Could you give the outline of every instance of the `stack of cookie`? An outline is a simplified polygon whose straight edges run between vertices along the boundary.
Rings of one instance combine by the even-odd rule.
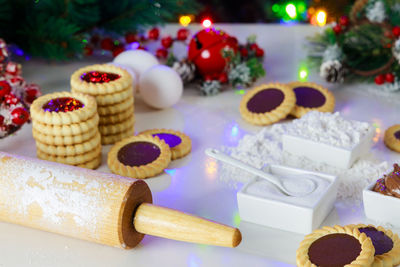
[[[126,137],[133,135],[134,131],[134,121],[135,123],[134,112],[133,81],[131,75],[123,69],[115,66],[106,64],[100,65],[99,64],[85,67],[78,70],[71,75],[71,88],[72,92],[78,92],[94,96],[97,102],[99,118],[100,116],[99,130],[101,134],[101,144],[112,144]]]
[[[33,136],[36,141],[37,154],[38,158],[76,166],[94,169],[98,167],[101,163],[101,137],[98,129],[99,117],[97,113],[97,105],[94,98],[80,93],[61,92],[44,95],[35,100],[31,106],[31,113],[33,128]]]

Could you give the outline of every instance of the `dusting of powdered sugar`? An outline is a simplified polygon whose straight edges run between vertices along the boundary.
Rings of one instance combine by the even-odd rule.
[[[354,164],[351,168],[346,170],[338,168],[322,163],[314,162],[304,157],[292,155],[282,150],[282,135],[290,131],[295,124],[293,123],[276,124],[269,127],[265,127],[256,134],[245,135],[239,142],[238,147],[224,147],[220,150],[239,160],[257,168],[262,168],[266,165],[271,164],[278,164],[296,168],[319,172],[338,176],[339,182],[338,199],[349,201],[353,203],[361,203],[362,197],[362,190],[388,170],[389,167],[387,162],[382,162],[372,157],[372,155],[365,155]],[[224,182],[234,187],[247,182],[254,178],[254,176],[242,170],[223,164],[220,172],[219,179]]]
[[[351,120],[347,120],[342,117],[339,112],[333,113],[326,113],[315,111],[311,111],[299,119],[297,119],[292,122],[293,126],[288,128],[287,134],[305,138],[309,140],[338,147],[350,149],[360,143],[361,141],[374,128],[368,123]]]

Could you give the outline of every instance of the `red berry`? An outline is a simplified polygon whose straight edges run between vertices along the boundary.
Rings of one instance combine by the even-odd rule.
[[[136,34],[129,32],[125,34],[125,39],[126,43],[130,44],[129,43],[137,42],[138,40],[138,36]]]
[[[250,45],[250,50],[255,51],[257,50],[258,46],[256,43],[254,43]]]
[[[386,82],[391,83],[393,83],[395,80],[395,76],[391,73],[387,73],[385,76],[385,78]]]
[[[119,45],[115,47],[112,51],[113,56],[115,57],[124,51],[125,51],[125,49],[123,45]]]
[[[395,37],[400,37],[400,27],[399,26],[395,26],[392,28],[392,32]]]
[[[340,34],[342,30],[342,29],[341,25],[338,24],[332,28],[335,33],[336,34]]]
[[[34,88],[37,85],[31,85],[32,88],[27,87],[29,88],[25,90],[26,95],[25,98],[25,102],[29,104],[33,103],[34,100],[38,97],[40,93],[38,89]]]
[[[4,121],[4,116],[0,115],[0,125],[3,125]]]
[[[247,57],[248,55],[248,50],[247,49],[243,47],[243,48],[240,49],[241,56],[243,57]]]
[[[90,46],[85,46],[84,51],[84,55],[87,56],[91,56],[93,53],[93,48]]]
[[[6,104],[10,105],[14,105],[18,103],[19,103],[19,99],[13,94],[11,93],[5,96],[5,100]]]
[[[167,50],[163,48],[160,48],[156,50],[156,57],[161,58],[165,58],[163,59],[167,58],[168,54],[168,51]]]
[[[114,43],[112,39],[113,38],[107,37],[102,40],[100,45],[103,50],[105,50],[112,51],[114,47]]]
[[[385,75],[382,74],[375,77],[375,82],[377,85],[381,85],[385,83]]]
[[[173,43],[173,38],[172,40],[171,36],[167,36],[161,39],[161,45],[165,48],[169,48],[171,47]]]
[[[255,57],[263,57],[264,55],[264,50],[260,48],[257,48],[256,51],[255,55],[257,56]]]
[[[8,82],[4,81],[0,81],[0,97],[3,97],[11,92],[11,88]]]
[[[186,29],[186,28],[182,28],[178,30],[177,35],[177,39],[181,41],[185,41],[188,38],[189,34],[189,30]]]
[[[160,33],[158,28],[155,27],[153,28],[150,30],[149,30],[148,34],[148,38],[152,40],[157,40],[159,37],[159,33]]]
[[[349,26],[350,22],[349,17],[345,16],[341,16],[343,17],[340,17],[339,22],[340,25],[345,27]]]
[[[29,114],[27,110],[26,109],[22,107],[17,107],[19,108],[15,108],[11,113],[12,117],[12,122],[17,125],[21,125],[25,123],[29,118]]]
[[[228,81],[228,77],[226,73],[227,72],[224,72],[220,74],[219,77],[219,81],[222,83],[227,83]]]

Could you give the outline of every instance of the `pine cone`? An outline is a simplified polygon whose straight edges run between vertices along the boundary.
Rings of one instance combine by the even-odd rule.
[[[183,61],[177,61],[173,63],[172,68],[179,74],[181,78],[184,83],[188,83],[192,81],[194,79],[195,75],[196,68],[194,64],[186,60],[181,60]]]
[[[326,80],[326,81],[334,83],[339,82],[343,82],[344,80],[345,75],[346,71],[343,67],[343,66],[338,60],[335,60],[331,61],[327,61],[322,63],[320,69],[320,76]]]

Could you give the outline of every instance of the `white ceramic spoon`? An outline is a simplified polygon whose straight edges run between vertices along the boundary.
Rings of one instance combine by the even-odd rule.
[[[231,165],[242,169],[253,174],[270,182],[276,186],[284,193],[289,196],[301,197],[309,194],[314,191],[315,187],[315,183],[313,180],[303,177],[299,176],[294,179],[285,179],[284,183],[280,178],[279,178],[271,174],[258,169],[253,167],[238,160],[227,155],[216,149],[209,148],[204,151],[209,156],[220,161],[227,163]],[[287,187],[292,188],[306,188],[305,191],[292,191]],[[309,186],[300,186],[305,183],[308,183]]]

